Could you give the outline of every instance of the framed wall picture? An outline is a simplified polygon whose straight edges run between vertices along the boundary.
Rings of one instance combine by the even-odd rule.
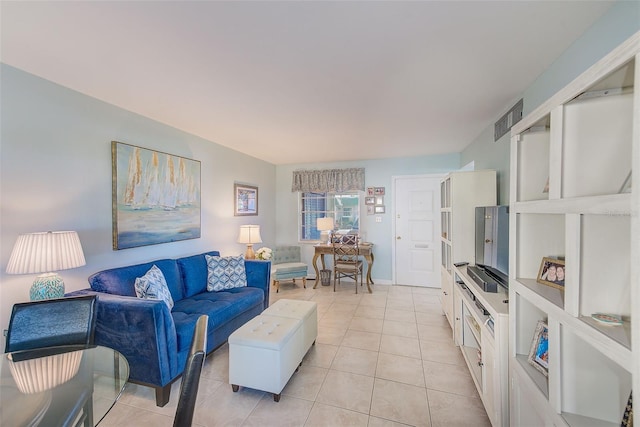
[[[382,196],[375,196],[375,205],[384,205],[384,197]]]
[[[375,197],[371,196],[366,196],[365,199],[365,205],[374,205],[375,203]]]
[[[367,187],[366,191],[366,195],[369,196],[374,196],[375,194],[375,187]]]
[[[377,196],[381,196],[385,195],[385,187],[375,187],[375,195]]]
[[[375,207],[374,205],[374,210],[376,214],[381,213],[385,213],[385,206],[380,206],[376,205]]]
[[[528,362],[544,375],[545,377],[548,376],[548,329],[547,325],[544,321],[540,320],[536,326],[528,357]]]
[[[373,215],[375,213],[374,210],[374,206],[372,205],[368,205],[366,206],[367,210],[367,215]]]
[[[240,184],[234,184],[234,216],[254,216],[258,215],[258,187]]]
[[[119,142],[112,140],[112,221],[113,249],[117,250],[197,238],[201,238],[201,163],[195,160]]]
[[[545,257],[542,260],[538,274],[537,282],[543,284],[559,289],[564,290],[565,280],[565,261],[560,259]]]

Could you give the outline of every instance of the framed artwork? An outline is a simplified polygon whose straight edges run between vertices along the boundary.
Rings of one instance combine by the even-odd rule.
[[[371,196],[366,196],[365,199],[365,205],[374,205],[375,203],[375,197]]]
[[[380,196],[385,195],[385,187],[375,187],[374,190],[376,196]]]
[[[254,216],[258,215],[258,187],[239,184],[234,184],[234,216]]]
[[[374,205],[374,210],[376,214],[379,213],[385,213],[385,206],[380,206],[376,205],[375,207]]]
[[[531,345],[528,357],[528,362],[546,377],[548,376],[548,328],[545,322],[540,319],[537,324],[533,339]]]
[[[376,196],[375,199],[375,205],[384,205],[384,197],[382,196]]]
[[[367,215],[373,215],[374,213],[374,206],[372,205],[368,205],[366,206],[367,208]]]
[[[195,160],[119,142],[112,140],[112,231],[113,249],[117,250],[197,238],[201,238],[201,163]]]
[[[537,277],[537,282],[543,284],[559,289],[564,290],[565,280],[565,261],[558,259],[547,257],[543,257]]]
[[[366,195],[369,196],[374,196],[375,194],[375,187],[367,187],[366,191]]]

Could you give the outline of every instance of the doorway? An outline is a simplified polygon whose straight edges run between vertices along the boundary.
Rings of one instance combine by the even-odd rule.
[[[441,279],[440,270],[441,259],[440,242],[440,181],[443,175],[414,175],[393,177],[393,248],[392,252],[393,266],[393,284],[439,288]]]

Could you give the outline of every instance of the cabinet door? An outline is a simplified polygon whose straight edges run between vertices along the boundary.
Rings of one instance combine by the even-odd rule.
[[[449,323],[453,330],[453,326],[453,288],[452,277],[443,268],[442,273],[441,281],[442,293],[442,307],[443,311],[446,316]]]
[[[453,302],[454,326],[453,325],[454,333],[454,340],[455,344],[459,346],[462,345],[462,324],[463,320],[462,315],[462,298],[460,292],[459,286],[456,285],[454,289]]]
[[[491,421],[493,426],[500,426],[501,424],[499,407],[498,403],[500,403],[498,370],[496,364],[495,347],[493,338],[487,328],[483,326],[482,331],[482,368],[483,388],[482,392],[484,405],[488,415]]]

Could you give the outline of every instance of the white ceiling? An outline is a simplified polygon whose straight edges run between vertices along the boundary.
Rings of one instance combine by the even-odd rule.
[[[613,4],[609,1],[432,1],[416,2],[320,1],[80,2],[1,2],[1,60],[5,63],[99,99],[275,164],[414,156],[459,152],[497,120],[557,57]]]

